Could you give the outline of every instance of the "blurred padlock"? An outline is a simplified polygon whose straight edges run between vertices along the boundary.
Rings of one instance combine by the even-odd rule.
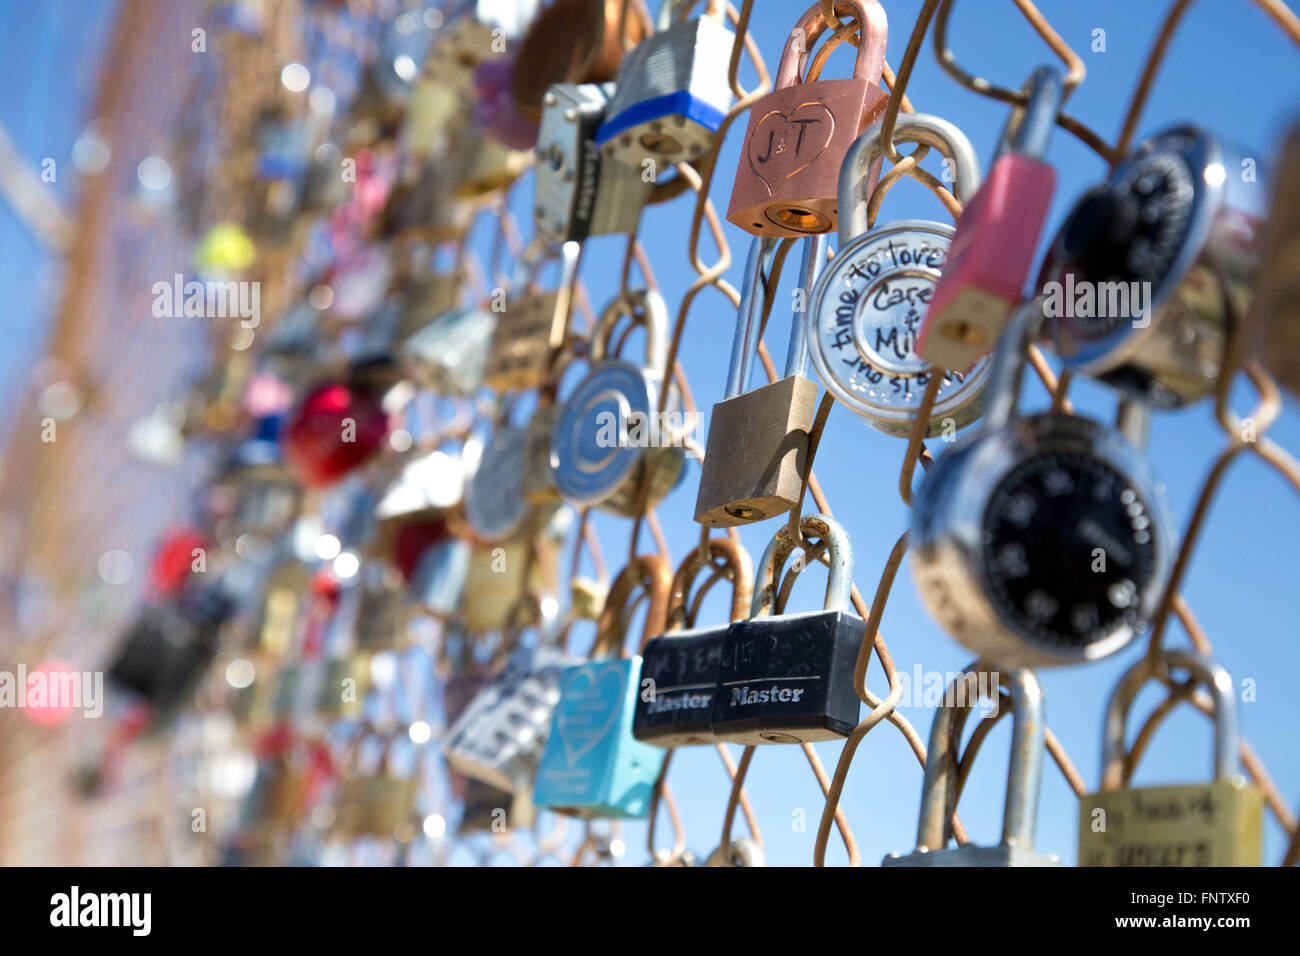
[[[1146,655],[1123,676],[1110,695],[1103,730],[1101,791],[1080,799],[1078,866],[1191,866],[1232,867],[1261,865],[1264,794],[1258,786],[1247,781],[1238,771],[1240,745],[1236,708],[1236,690],[1229,674],[1214,659],[1189,651],[1165,648],[1155,660]],[[1127,714],[1140,690],[1159,674],[1159,668],[1184,670],[1210,693],[1214,724],[1214,779],[1212,783],[1134,788],[1129,786],[1135,763],[1125,745]]]
[[[300,483],[309,488],[324,487],[335,483],[368,461],[381,450],[389,430],[389,420],[377,393],[341,382],[329,382],[309,390],[286,421],[281,439],[286,465]]]
[[[461,93],[470,92],[470,76],[476,66],[495,62],[516,48],[537,14],[538,0],[460,0],[443,14],[443,25],[435,37],[424,72],[430,78]]]
[[[535,245],[525,252],[503,311],[495,313],[496,323],[483,378],[484,384],[499,392],[537,388],[547,380],[555,348],[563,343],[568,325],[581,246],[575,242],[566,242],[559,246],[548,247]],[[559,281],[554,289],[543,292],[531,290],[533,274],[545,261],[558,258],[561,267]]]
[[[1248,326],[1251,330],[1253,350],[1268,371],[1293,394],[1300,395],[1300,122],[1291,126],[1282,147],[1268,219],[1264,229],[1260,259]]]
[[[489,440],[484,446],[479,464],[469,482],[466,490],[465,515],[476,536],[484,542],[498,542],[513,536],[520,530],[529,514],[529,503],[523,496],[526,451],[527,429],[503,421],[498,423]]]
[[[764,298],[771,282],[769,271],[777,240],[754,237],[746,266],[724,400],[714,405],[695,509],[695,521],[708,526],[729,526],[759,521],[789,511],[798,501],[806,476],[809,439],[816,411],[816,384],[806,376],[807,352],[803,315],[794,315],[791,348],[784,379],[747,392],[748,383],[757,358]],[[812,289],[825,257],[824,240],[806,239],[803,290]]]
[[[640,167],[633,169],[604,155],[593,140],[614,94],[613,84],[556,84],[545,92],[537,142],[534,219],[538,235],[555,242],[582,241],[591,236],[635,232],[644,205],[653,186],[653,178],[645,175]]]
[[[696,159],[711,149],[714,137],[733,100],[727,70],[736,36],[725,26],[725,2],[706,0],[707,15],[673,21],[696,5],[694,0],[664,0],[659,7],[655,33],[625,55],[616,80],[616,91],[594,140],[606,155],[638,171],[644,168],[644,159],[654,160],[656,170]]]
[[[842,160],[860,131],[877,120],[887,98],[881,82],[887,36],[887,18],[878,0],[841,0],[834,4],[835,14],[855,17],[859,27],[854,75],[850,79],[804,80],[800,76],[817,39],[829,29],[820,0],[803,13],[787,41],[781,57],[773,91],[752,105],[726,219],[755,236],[798,236],[835,231],[837,220],[836,180]]]
[[[454,195],[461,198],[477,199],[508,187],[520,176],[527,167],[531,158],[530,152],[509,147],[489,135],[476,124],[466,124],[461,130],[453,153],[454,161],[452,177]]]
[[[976,703],[979,669],[978,664],[959,675],[934,718],[929,739],[915,852],[904,856],[894,853],[884,859],[882,866],[1060,866],[1059,858],[1034,852],[1037,811],[1045,748],[1046,717],[1042,689],[1032,670],[1022,668],[1000,669],[993,676],[1009,691],[1013,725],[1010,761],[1000,844],[982,848],[967,843],[950,849],[947,845],[952,835],[951,821],[961,789],[958,755],[962,729]],[[994,691],[1000,703],[1008,702],[995,687]]]

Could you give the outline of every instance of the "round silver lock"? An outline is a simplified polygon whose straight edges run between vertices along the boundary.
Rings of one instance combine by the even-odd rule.
[[[499,541],[511,537],[522,525],[528,513],[528,504],[523,495],[524,470],[526,457],[526,428],[514,426],[499,428],[484,448],[477,468],[469,483],[465,498],[465,515],[476,534],[485,541]]]
[[[934,369],[915,352],[916,343],[934,288],[945,264],[953,227],[925,220],[902,220],[861,235],[839,250],[827,265],[814,290],[807,318],[811,357],[819,376],[833,396],[881,432],[907,437]],[[974,421],[981,411],[981,397],[988,374],[988,358],[982,358],[967,372],[942,372],[943,380],[931,412],[929,437],[940,433],[949,425],[958,430]]]
[[[643,458],[644,447],[632,441],[629,428],[639,421],[648,424],[657,407],[657,394],[641,368],[624,361],[613,360],[602,363],[585,378],[566,401],[552,434],[550,459],[557,489],[564,498],[581,505],[596,505],[613,496],[619,488],[630,480]]]

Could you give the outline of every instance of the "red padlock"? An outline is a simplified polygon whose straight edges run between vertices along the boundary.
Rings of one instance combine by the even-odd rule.
[[[284,427],[281,441],[286,465],[294,478],[307,487],[323,487],[336,482],[366,462],[379,451],[389,431],[389,421],[378,394],[339,383],[328,383],[311,390],[292,414]]]
[[[800,81],[813,44],[829,27],[818,1],[799,20],[783,50],[774,90],[752,106],[727,215],[729,221],[751,234],[764,237],[798,236],[835,231],[837,223],[837,185],[842,158],[862,130],[878,120],[888,96],[880,86],[887,38],[887,18],[878,0],[841,0],[835,4],[836,15],[855,17],[860,30],[853,78]]]
[[[1059,70],[1047,66],[1036,69],[1024,87],[1029,102],[1014,113],[1002,137],[1002,151],[995,159],[985,182],[964,208],[955,230],[943,273],[934,289],[918,338],[918,354],[931,365],[955,371],[965,371],[991,350],[1020,300],[1046,218],[1056,181],[1055,169],[1042,159],[1057,121],[1065,86]]]
[[[209,547],[208,537],[196,528],[180,527],[167,532],[155,550],[149,570],[149,592],[155,600],[176,595],[187,585],[194,570],[195,551],[206,551]]]

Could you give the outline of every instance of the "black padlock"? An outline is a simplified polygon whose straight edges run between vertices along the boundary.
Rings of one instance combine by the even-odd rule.
[[[824,610],[804,613],[771,615],[777,600],[780,571],[796,543],[788,525],[783,526],[765,550],[755,587],[749,619],[732,623],[724,640],[713,704],[712,727],[714,738],[749,745],[772,743],[803,743],[847,737],[857,724],[860,702],[854,684],[855,665],[866,628],[864,620],[849,611],[853,564],[851,544],[843,528],[830,517],[814,513],[801,518],[802,536],[819,539],[825,544],[829,569]]]
[[[648,641],[642,651],[642,665],[632,733],[636,739],[667,748],[713,742],[711,724],[717,677],[728,625],[683,628],[689,621],[689,594],[692,581],[702,569],[715,567],[698,546],[688,554],[674,575],[667,614],[669,631]],[[731,621],[743,618],[749,609],[752,588],[750,560],[742,547],[727,537],[709,540],[709,554],[723,559],[730,568],[733,589]]]

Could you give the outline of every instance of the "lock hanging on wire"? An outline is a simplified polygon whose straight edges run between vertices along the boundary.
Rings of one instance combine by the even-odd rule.
[[[970,844],[947,847],[952,834],[951,821],[961,790],[958,755],[963,727],[974,706],[979,675],[986,670],[979,661],[956,678],[934,718],[928,746],[915,851],[905,856],[895,853],[883,859],[882,866],[928,867],[947,866],[1061,866],[1059,857],[1035,853],[1035,833],[1045,747],[1046,715],[1043,691],[1033,671],[1023,668],[999,669],[993,676],[1009,693],[1009,701],[995,688],[999,704],[1011,704],[1013,725],[1011,751],[1000,843],[991,847],[977,847]]]
[[[1037,302],[1031,300],[1019,308],[1001,336],[993,361],[983,427],[958,442],[929,470],[914,500],[909,538],[912,569],[920,596],[934,618],[960,643],[998,665],[1046,666],[1093,661],[1117,652],[1146,629],[1168,579],[1172,551],[1171,526],[1162,491],[1144,454],[1117,431],[1080,416],[1051,411],[1018,418],[1016,408],[1029,345],[1042,319]]]
[[[606,156],[640,172],[646,159],[654,161],[656,170],[699,158],[711,149],[714,137],[733,101],[726,67],[731,59],[735,36],[725,25],[725,4],[719,0],[706,0],[706,14],[692,19],[675,19],[695,5],[694,0],[664,0],[659,8],[655,33],[626,54],[620,65],[615,93],[594,139]]]
[[[795,313],[784,379],[746,392],[757,356],[765,291],[771,283],[770,268],[778,240],[754,237],[747,260],[724,400],[714,405],[695,509],[695,521],[708,526],[731,526],[763,520],[789,511],[798,502],[807,473],[809,442],[816,411],[816,385],[807,375],[808,353],[803,315]],[[815,285],[825,256],[825,237],[806,238],[802,272],[804,293]]]
[[[1257,276],[1247,328],[1251,330],[1249,345],[1267,370],[1294,395],[1300,395],[1300,122],[1295,122],[1287,134],[1278,163],[1272,201],[1264,233]]]
[[[946,224],[925,220],[904,220],[868,229],[867,213],[874,171],[882,151],[880,124],[872,125],[852,143],[839,174],[839,248],[815,287],[806,317],[812,358],[819,377],[835,398],[877,430],[900,437],[909,437],[932,375],[943,376],[931,410],[927,436],[961,429],[979,417],[989,363],[982,361],[967,371],[950,372],[933,367],[917,354],[917,338],[936,287],[946,266],[953,229]],[[930,114],[908,113],[898,116],[893,141],[920,143],[940,150],[952,165],[954,194],[964,202],[980,184],[979,165],[973,146],[957,126]]]
[[[755,236],[788,237],[835,231],[837,220],[836,176],[851,143],[865,127],[878,119],[887,99],[881,83],[887,37],[887,17],[878,0],[843,0],[834,4],[835,14],[855,17],[860,30],[852,78],[806,81],[800,79],[815,41],[829,29],[820,0],[802,14],[782,52],[773,91],[752,105],[728,208],[727,220]]]
[[[1065,82],[1058,68],[1043,66],[1035,70],[1023,87],[1028,102],[1014,110],[986,180],[964,205],[953,235],[947,262],[935,287],[920,332],[917,351],[926,361],[939,368],[964,372],[991,350],[1015,307],[1019,304],[1050,206],[1057,176],[1044,157],[1059,116]]]
[[[496,320],[482,383],[498,392],[533,389],[543,385],[549,374],[553,350],[563,344],[567,332],[581,249],[577,242],[566,242],[557,246],[533,245],[522,256],[503,312],[495,315]],[[531,281],[534,273],[544,262],[556,259],[560,262],[560,275],[556,288],[543,292],[531,291]]]
[[[1221,665],[1205,655],[1178,649],[1164,649],[1155,661],[1146,655],[1123,675],[1108,700],[1103,730],[1101,791],[1080,799],[1078,861],[1080,866],[1255,866],[1261,865],[1264,793],[1238,773],[1239,743],[1235,691],[1231,678]],[[1134,766],[1124,742],[1128,713],[1138,693],[1161,669],[1188,671],[1193,682],[1209,691],[1214,723],[1214,779],[1212,783],[1133,788],[1129,785]]]

